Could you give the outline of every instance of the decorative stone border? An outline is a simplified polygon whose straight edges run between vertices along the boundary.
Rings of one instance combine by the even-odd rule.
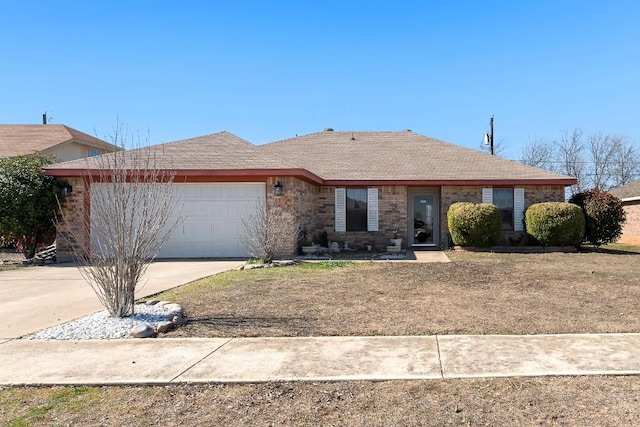
[[[157,322],[154,327],[146,323],[133,327],[130,332],[130,336],[137,338],[155,338],[160,333],[165,333],[177,327],[184,325],[188,323],[187,317],[184,309],[181,305],[167,301],[147,300],[145,304],[148,305],[163,306],[168,312],[165,316],[165,321]]]

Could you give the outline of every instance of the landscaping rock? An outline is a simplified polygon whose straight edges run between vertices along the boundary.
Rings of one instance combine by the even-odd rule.
[[[143,325],[138,325],[133,327],[130,332],[130,335],[136,338],[145,338],[152,337],[155,333],[154,329],[150,326],[147,324],[141,324]]]
[[[155,305],[159,303],[161,301],[153,299],[151,300],[146,301],[146,305]]]
[[[181,316],[184,315],[184,308],[180,305],[176,303],[170,303],[172,304],[168,304],[164,305],[164,308],[170,312],[177,313],[179,313]]]
[[[181,326],[187,324],[187,322],[188,322],[186,318],[177,316],[174,316],[172,320],[172,323],[177,326]]]
[[[163,306],[169,304],[173,304],[173,303],[169,301],[166,301],[162,300],[164,301],[160,301],[155,305],[159,306]]]
[[[166,313],[165,318],[166,320],[170,321],[175,317],[180,317],[180,318],[184,317],[181,313],[177,312],[171,312],[167,314]]]
[[[172,329],[174,325],[175,324],[171,321],[165,321],[157,323],[156,328],[156,332],[159,333],[165,333]]]

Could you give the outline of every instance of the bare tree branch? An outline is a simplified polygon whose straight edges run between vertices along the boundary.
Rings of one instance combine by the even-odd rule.
[[[640,149],[625,136],[596,133],[587,136],[585,141],[581,130],[576,128],[570,133],[566,131],[561,132],[561,137],[550,144],[541,139],[530,140],[528,144],[522,150],[521,159],[522,163],[571,176],[577,178],[578,184],[571,187],[572,194],[595,188],[605,191],[618,186],[634,181],[640,174]]]
[[[637,179],[640,174],[640,150],[626,137],[622,136],[612,157],[610,165],[611,188],[621,186],[629,183]]]
[[[582,131],[577,128],[570,133],[567,131],[562,131],[560,139],[553,142],[558,158],[558,172],[571,176],[578,180],[578,184],[571,186],[572,194],[576,194],[584,189],[586,174],[584,158],[584,145],[582,141]]]
[[[242,239],[244,245],[250,255],[255,258],[261,259],[266,263],[270,263],[276,255],[286,252],[290,252],[296,243],[300,232],[300,224],[296,216],[292,213],[275,204],[265,206],[264,201],[259,201],[249,213],[241,218],[244,233]]]
[[[589,187],[601,190],[606,190],[610,189],[611,173],[611,164],[615,154],[618,150],[621,139],[617,136],[605,135],[601,133],[596,133],[587,136],[587,153],[589,157],[590,172],[588,176]]]
[[[555,155],[554,145],[540,138],[530,139],[524,147],[523,147],[520,161],[521,163],[551,171],[555,171],[554,157]]]
[[[183,219],[179,216],[173,222],[168,222],[176,206],[177,197],[173,188],[174,172],[167,169],[162,148],[146,147],[127,152],[123,150],[87,160],[88,165],[87,178],[91,194],[91,216],[84,218],[82,226],[73,228],[65,217],[59,225],[64,233],[71,238],[74,257],[79,264],[81,272],[111,316],[124,317],[133,314],[136,287],[144,273],[172,232]],[[111,138],[114,145],[125,146],[127,136],[122,133],[122,128],[118,123]]]

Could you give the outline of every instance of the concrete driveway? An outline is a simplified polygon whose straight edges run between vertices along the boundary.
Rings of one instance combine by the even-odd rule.
[[[93,290],[83,278],[77,268],[72,264],[55,264],[46,266],[24,268],[0,272],[0,338],[16,338],[96,312],[103,308]],[[136,298],[147,296],[205,277],[235,268],[241,265],[242,261],[192,260],[179,261],[159,261],[151,264],[136,291]]]

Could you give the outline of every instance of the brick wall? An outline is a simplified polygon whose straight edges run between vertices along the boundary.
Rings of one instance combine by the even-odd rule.
[[[72,192],[66,197],[62,208],[61,217],[61,226],[58,227],[56,234],[56,241],[57,245],[56,256],[59,262],[71,261],[73,258],[71,237],[64,231],[71,229],[77,236],[84,236],[84,243],[88,242],[88,235],[87,231],[89,210],[89,198],[88,183],[81,177],[64,178],[72,187]],[[82,242],[77,244],[84,244]]]
[[[284,209],[291,211],[299,218],[301,227],[312,234],[316,224],[315,202],[318,191],[318,187],[305,181],[292,177],[278,178],[280,177],[269,177],[266,184],[267,202],[268,206],[276,205],[280,206]],[[274,191],[274,185],[279,181],[283,188],[283,196],[275,196]],[[289,252],[280,255],[290,255],[296,252],[298,244],[297,242],[291,242],[291,247]]]
[[[631,202],[624,202],[623,205],[626,216],[626,220],[622,230],[623,233],[619,241],[620,243],[635,244],[640,244],[640,201],[635,201]]]
[[[405,186],[378,186],[378,196],[379,232],[335,232],[335,187],[322,187],[318,188],[315,207],[316,213],[316,221],[314,230],[310,230],[310,235],[327,231],[329,242],[336,241],[342,249],[345,241],[349,241],[349,246],[356,249],[363,249],[370,244],[374,250],[384,250],[389,243],[389,239],[393,237],[393,230],[398,230],[398,237],[403,239],[403,247],[406,247],[407,231],[407,190]]]
[[[459,202],[482,203],[482,190],[483,186],[442,186],[441,191],[441,246],[446,246],[448,233],[447,216],[447,212],[452,203]],[[525,209],[531,205],[537,203],[552,201],[560,202],[564,201],[564,186],[557,186],[524,186],[525,198]],[[511,231],[504,231],[502,234],[500,244],[511,244],[509,238],[518,239],[526,233]],[[526,243],[525,236],[520,243]]]
[[[330,242],[335,241],[342,247],[347,240],[352,248],[362,249],[371,244],[375,250],[384,250],[393,234],[393,230],[398,230],[398,236],[403,239],[402,247],[406,249],[407,239],[408,196],[407,186],[378,186],[379,222],[379,232],[357,232],[335,233],[335,187],[321,187],[293,177],[269,177],[266,181],[266,201],[268,205],[277,204],[293,211],[301,221],[301,226],[307,230],[310,240],[316,234],[326,231]],[[452,203],[460,201],[478,203],[482,201],[482,186],[442,186],[440,190],[440,242],[436,242],[436,246],[445,247],[447,243],[448,230],[446,213]],[[63,211],[64,217],[72,227],[82,230],[83,222],[89,215],[89,197],[88,186],[82,178],[70,178],[66,180],[73,186],[73,191],[67,198]],[[564,186],[525,186],[525,207],[544,201],[564,201]],[[625,239],[634,236],[640,241],[640,204],[626,207],[629,222],[625,229]],[[70,243],[59,230],[58,235],[58,257],[62,260],[71,258]],[[279,180],[283,188],[283,195],[278,197],[274,195],[273,187]],[[291,253],[296,252],[297,242],[291,242]],[[503,240],[515,233],[504,232]],[[631,225],[635,221],[636,226]]]

